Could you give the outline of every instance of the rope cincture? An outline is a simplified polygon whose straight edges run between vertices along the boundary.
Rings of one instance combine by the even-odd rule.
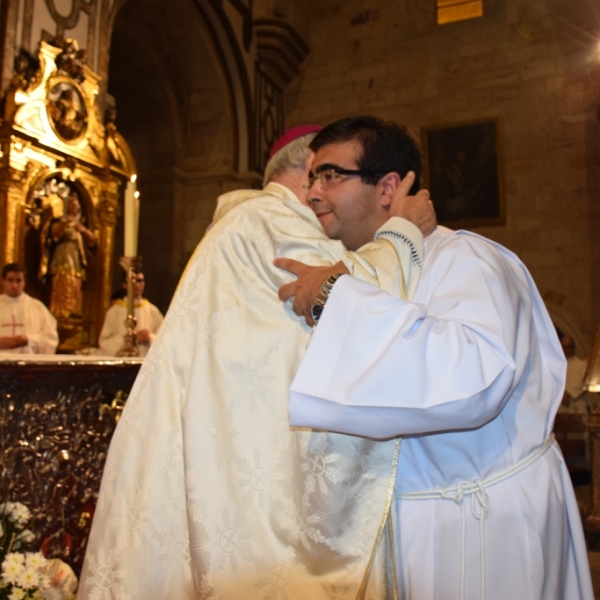
[[[470,496],[470,507],[472,515],[479,521],[480,555],[480,577],[481,587],[480,596],[481,600],[485,600],[485,529],[484,524],[489,512],[489,504],[486,489],[511,477],[529,466],[544,454],[552,445],[554,441],[554,434],[550,434],[543,444],[524,458],[510,467],[487,479],[465,480],[449,488],[401,493],[397,496],[401,500],[423,500],[436,499],[451,500],[461,507],[461,563],[460,596],[461,600],[465,599],[466,561],[466,509],[463,501],[465,496]]]

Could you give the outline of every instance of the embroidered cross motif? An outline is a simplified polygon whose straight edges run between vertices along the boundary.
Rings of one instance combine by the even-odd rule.
[[[12,322],[8,323],[5,323],[1,325],[2,328],[7,327],[12,327],[12,332],[12,336],[18,335],[16,333],[16,327],[20,327],[24,328],[26,326],[22,323],[16,323],[15,314],[11,315]]]

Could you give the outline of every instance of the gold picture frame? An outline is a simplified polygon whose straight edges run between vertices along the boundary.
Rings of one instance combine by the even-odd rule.
[[[446,125],[422,128],[422,143],[425,160],[424,165],[424,186],[430,191],[439,222],[454,229],[476,227],[487,225],[502,225],[506,223],[499,137],[499,119],[489,119]]]

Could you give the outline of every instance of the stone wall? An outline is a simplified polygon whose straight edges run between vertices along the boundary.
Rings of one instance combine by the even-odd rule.
[[[408,124],[417,135],[426,127],[496,118],[500,119],[500,144],[507,217],[505,225],[481,227],[474,230],[501,243],[517,253],[531,270],[555,322],[575,337],[582,355],[589,350],[600,312],[599,153],[600,136],[597,107],[600,102],[600,58],[596,11],[589,0],[484,0],[484,18],[440,26],[436,25],[434,0],[330,0],[326,3],[313,3],[313,18],[308,41],[312,51],[298,79],[289,87],[286,98],[286,126],[302,122],[327,122],[351,115],[371,113]]]

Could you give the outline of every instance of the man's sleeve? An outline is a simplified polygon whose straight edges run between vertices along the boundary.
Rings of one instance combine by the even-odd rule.
[[[58,345],[59,341],[57,330],[57,323],[54,317],[44,306],[32,305],[27,318],[27,333],[28,345],[33,353],[38,354],[54,354]]]
[[[263,212],[270,217],[265,229],[272,240],[277,255],[301,261],[311,265],[321,265],[334,264],[341,260],[353,276],[382,288],[396,297],[410,297],[415,288],[421,271],[423,251],[423,238],[419,229],[407,220],[397,217],[390,218],[376,234],[376,239],[362,247],[356,252],[347,251],[341,241],[327,238],[320,224],[310,209],[300,210],[293,204],[294,210],[281,210],[277,204]],[[276,284],[281,285],[289,280],[286,275],[279,284],[277,272],[275,274]]]
[[[396,297],[401,298],[412,298],[421,273],[423,258],[423,238],[419,229],[412,223],[402,218],[392,217],[377,231],[374,241],[362,247],[356,252],[347,251],[343,256],[342,260],[352,275],[364,281],[370,282]]]
[[[151,304],[151,311],[152,309],[151,318],[152,324],[150,334],[150,343],[153,344],[164,319],[163,315],[157,307]]]
[[[113,309],[116,307],[110,307],[107,311],[102,329],[99,338],[99,347],[104,353],[110,356],[116,356],[118,352],[123,345],[124,341],[124,332],[120,326],[119,319],[119,311]],[[123,321],[126,319],[123,316]]]
[[[479,427],[499,414],[519,380],[530,353],[535,351],[532,343],[533,317],[529,292],[501,260],[493,264],[474,251],[463,255],[447,255],[436,263],[435,274],[428,273],[426,297],[420,292],[419,297],[427,305],[399,300],[370,285],[345,276],[336,282],[291,388],[289,411],[292,425],[309,427],[380,438],[439,431]]]

